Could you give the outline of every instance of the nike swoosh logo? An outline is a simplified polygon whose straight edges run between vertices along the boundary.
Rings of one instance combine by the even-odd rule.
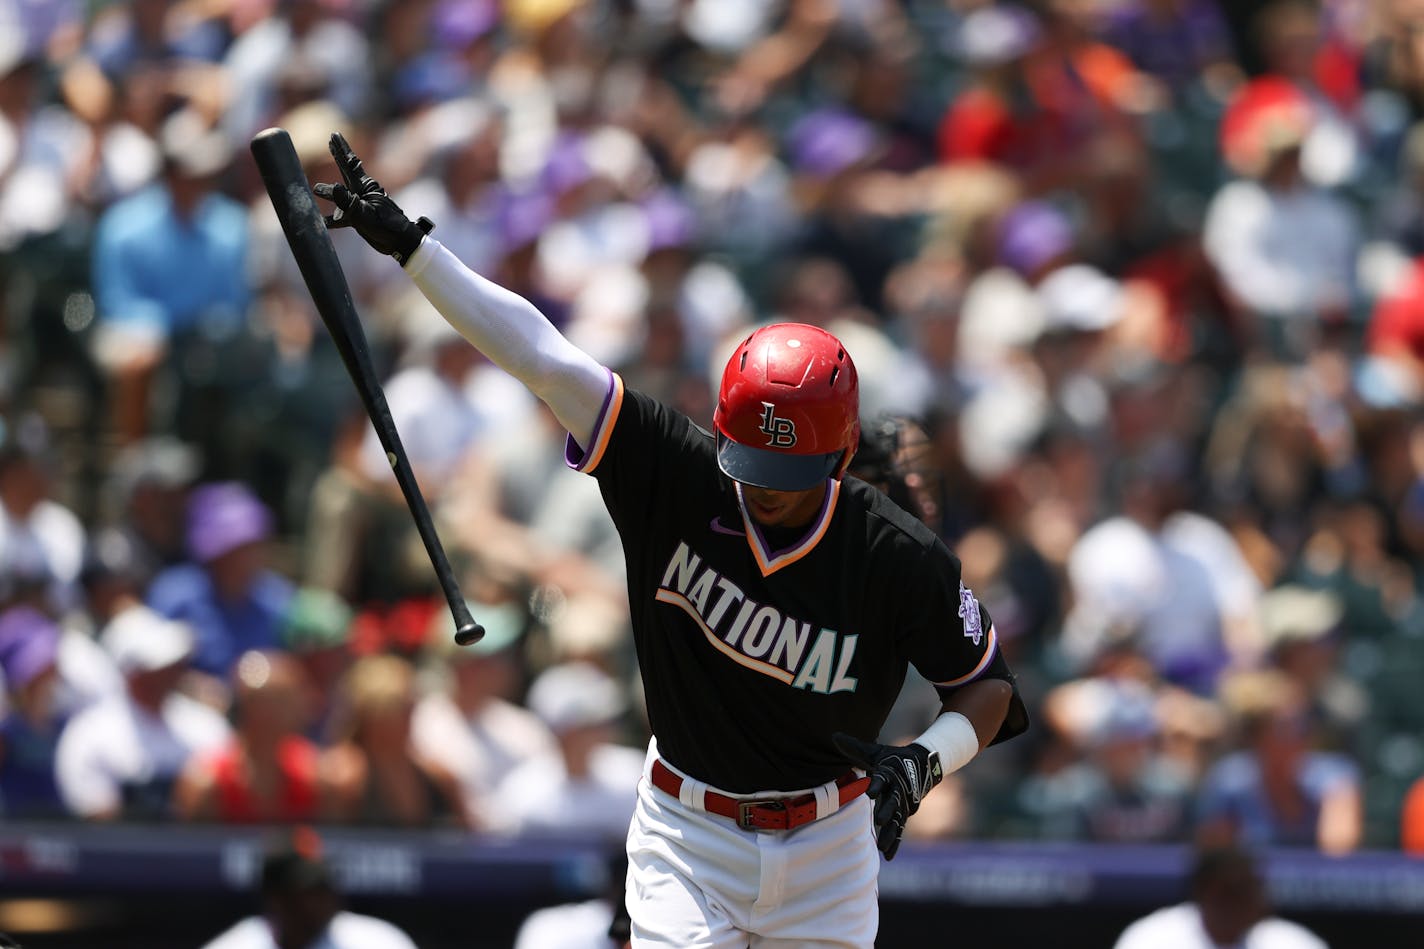
[[[719,533],[731,536],[745,536],[744,530],[737,530],[724,526],[721,522],[719,517],[714,517],[710,523],[710,527],[713,532]]]

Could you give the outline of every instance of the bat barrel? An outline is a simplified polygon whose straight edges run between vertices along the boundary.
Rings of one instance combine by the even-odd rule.
[[[269,128],[258,133],[252,140],[250,147],[279,222],[313,300],[368,410],[372,409],[372,396],[381,390],[372,366],[364,334],[360,326],[348,285],[325,224],[289,135],[285,129]]]

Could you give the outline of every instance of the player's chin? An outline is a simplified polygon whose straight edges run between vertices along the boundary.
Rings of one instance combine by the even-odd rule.
[[[755,522],[762,526],[773,527],[780,525],[795,509],[800,496],[800,492],[782,492],[758,488],[745,490],[744,497],[747,511]]]
[[[749,504],[748,509],[753,521],[763,527],[779,527],[786,518],[786,512],[780,509],[765,509],[753,504]]]

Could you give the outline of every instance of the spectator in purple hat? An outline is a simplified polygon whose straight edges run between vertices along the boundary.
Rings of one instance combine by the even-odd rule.
[[[557,219],[553,194],[537,188],[525,191],[501,190],[495,210],[500,260],[494,272],[501,284],[535,302],[555,324],[561,326],[567,321],[568,307],[566,302],[555,298],[548,292],[538,273],[538,255],[539,239],[545,229]]]
[[[878,147],[878,136],[873,125],[847,110],[836,108],[826,108],[809,113],[792,126],[788,133],[787,146],[793,165],[798,172],[820,179],[827,179],[847,171],[871,158]]]
[[[272,533],[272,515],[247,487],[234,481],[204,485],[194,490],[188,507],[187,542],[191,561],[165,570],[154,581],[148,592],[148,604],[160,614],[192,624],[198,638],[192,666],[201,671],[225,679],[237,657],[246,650],[278,648],[281,644],[281,623],[293,592],[291,583],[267,567],[264,543]]]
[[[464,51],[492,37],[498,27],[501,13],[496,0],[439,0],[430,14],[430,30],[434,41],[447,48]]]
[[[65,717],[55,711],[54,690],[57,681],[56,662],[60,633],[57,625],[37,610],[21,606],[0,614],[0,670],[9,707],[0,713],[0,814],[9,819],[62,816],[65,810],[55,778],[56,751]]]
[[[687,368],[707,365],[718,345],[750,320],[751,305],[737,275],[722,261],[701,257],[702,219],[680,190],[665,186],[652,192],[639,201],[647,231],[647,251],[639,270],[647,286],[647,338],[641,363],[668,375],[671,388],[663,387],[674,398],[705,397],[706,386],[688,377]],[[678,386],[677,376],[690,385]]]
[[[1029,201],[1016,206],[1003,217],[998,228],[998,260],[1031,283],[1035,283],[1069,258],[1074,251],[1074,234],[1072,225],[1065,214],[1047,201]]]
[[[1068,216],[1048,201],[1023,201],[984,221],[984,254],[996,264],[975,274],[964,289],[956,341],[956,358],[962,368],[976,376],[979,389],[992,381],[1007,382],[1012,377],[1004,372],[1037,340],[1045,327],[1044,307],[1036,288],[1045,277],[1075,257],[1076,234]]]
[[[1138,0],[1118,6],[1109,13],[1103,30],[1105,39],[1130,57],[1137,67],[1161,79],[1173,90],[1179,92],[1198,82],[1204,82],[1215,91],[1227,89],[1241,78],[1241,71],[1233,59],[1233,42],[1229,27],[1218,4],[1205,0]]]
[[[886,149],[881,129],[845,108],[833,107],[811,111],[790,127],[785,144],[805,204],[806,232],[798,247],[805,255],[829,257],[843,264],[854,283],[857,298],[873,310],[880,310],[882,289],[895,263],[900,242],[893,213],[888,215],[869,197],[878,191],[862,186],[868,173],[875,170]],[[895,177],[880,170],[881,182]]]

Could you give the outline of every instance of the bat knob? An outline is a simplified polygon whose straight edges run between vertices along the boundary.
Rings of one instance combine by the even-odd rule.
[[[478,642],[485,636],[485,629],[477,623],[471,623],[457,628],[454,637],[455,642],[461,646],[469,646]]]

